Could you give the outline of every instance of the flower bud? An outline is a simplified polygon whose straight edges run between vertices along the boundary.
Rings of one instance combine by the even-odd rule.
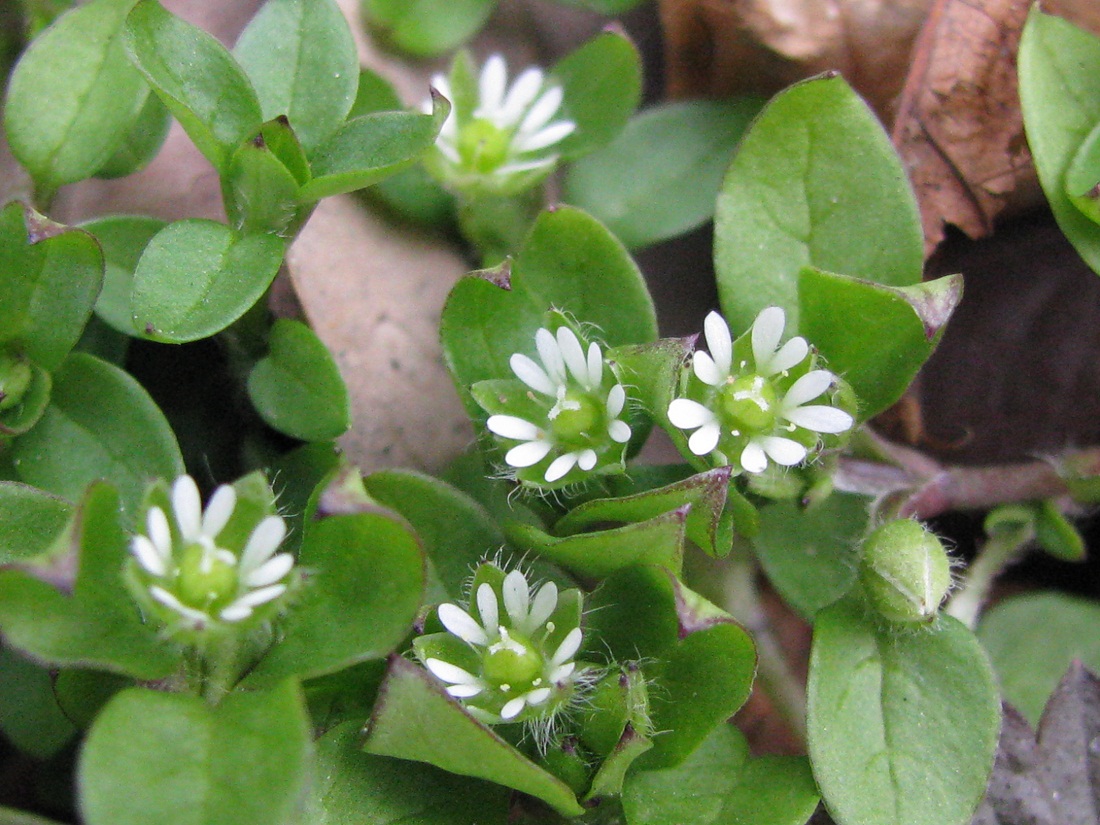
[[[30,364],[25,358],[6,352],[0,352],[0,411],[11,409],[20,403],[30,386],[33,378],[33,372]]]
[[[952,583],[951,566],[946,550],[938,538],[916,521],[903,519],[890,522],[876,529],[864,542],[860,567],[860,581],[869,604],[888,621],[899,623],[927,622],[934,618]]]

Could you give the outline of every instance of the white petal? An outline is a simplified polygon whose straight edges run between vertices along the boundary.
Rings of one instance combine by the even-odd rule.
[[[597,343],[592,342],[589,346],[587,353],[587,370],[590,388],[594,388],[599,387],[602,381],[603,362],[603,358],[601,350]]]
[[[526,703],[526,699],[522,696],[511,700],[504,705],[500,713],[501,718],[506,721],[516,717],[523,709]]]
[[[802,361],[810,351],[805,339],[801,337],[795,337],[786,342],[770,359],[769,369],[766,373],[758,368],[759,373],[768,376],[773,375],[789,369]]]
[[[286,535],[286,524],[280,516],[271,515],[264,518],[252,532],[242,553],[239,568],[245,576],[271,557]]]
[[[502,165],[493,172],[493,176],[497,178],[505,178],[520,173],[551,167],[556,163],[558,156],[553,154],[552,156],[544,157],[531,160],[510,162]]]
[[[233,603],[220,612],[219,616],[223,621],[234,622],[241,621],[251,616],[254,610],[250,607],[245,605],[240,605]]]
[[[135,535],[131,542],[131,551],[139,563],[148,573],[158,577],[166,575],[167,570],[167,561],[148,538],[142,535]]]
[[[575,669],[576,663],[572,661],[563,664],[553,669],[550,673],[548,679],[551,683],[558,684],[571,675]]]
[[[484,581],[479,587],[476,593],[476,601],[479,615],[483,628],[499,628],[499,607],[497,598],[494,589]]]
[[[551,444],[547,441],[531,441],[515,446],[505,454],[505,461],[510,467],[523,468],[536,464],[544,458],[551,449]]]
[[[520,570],[511,570],[504,579],[502,590],[504,604],[513,626],[518,627],[522,626],[528,617],[529,609],[529,591],[527,579]]]
[[[197,486],[192,477],[184,475],[176,479],[173,485],[171,498],[173,511],[183,538],[188,541],[193,541],[200,535],[202,510],[200,496]],[[152,537],[156,544],[156,537]]]
[[[545,371],[530,358],[517,352],[510,357],[510,365],[513,372],[524,384],[538,392],[551,396],[555,395],[556,391],[555,385]]]
[[[482,686],[473,684],[457,684],[448,686],[445,690],[448,694],[455,698],[469,698],[477,695],[483,692],[484,688]]]
[[[840,409],[823,405],[816,405],[795,408],[784,413],[784,418],[800,427],[817,432],[830,434],[843,432],[849,429],[854,422],[852,416]]]
[[[500,54],[493,54],[486,61],[482,69],[479,80],[479,104],[477,108],[478,115],[494,119],[498,116],[505,92],[507,80],[507,71],[504,59]]]
[[[577,463],[580,469],[587,472],[593,469],[597,462],[598,457],[595,451],[589,448],[581,451],[578,456]]]
[[[579,456],[575,451],[558,457],[548,466],[544,475],[545,482],[554,482],[565,476],[573,467],[576,463]]]
[[[555,85],[547,89],[535,102],[530,108],[517,130],[521,133],[531,133],[539,130],[546,126],[558,111],[563,100],[563,91],[561,87]]]
[[[713,421],[704,425],[697,430],[689,439],[688,445],[693,454],[700,456],[706,455],[716,448],[719,440],[720,432],[720,428],[717,422]]]
[[[518,153],[534,152],[558,144],[576,130],[576,125],[573,121],[561,120],[550,124],[532,133],[522,132],[518,133],[513,141],[514,150]]]
[[[445,603],[440,605],[437,610],[440,621],[449,632],[470,644],[482,646],[488,644],[488,638],[484,629],[464,610],[453,604]]]
[[[477,677],[465,670],[446,661],[435,658],[428,658],[425,662],[426,668],[439,679],[450,684],[478,685],[480,681]]]
[[[255,607],[267,603],[276,599],[286,592],[286,585],[280,584],[276,584],[248,592],[243,596],[234,601],[229,607],[242,606]]]
[[[524,630],[530,635],[540,628],[552,615],[558,604],[558,590],[555,582],[547,582],[540,587],[532,602],[528,618]]]
[[[532,707],[540,705],[548,700],[552,692],[550,688],[539,688],[528,692],[524,696],[527,704]]]
[[[612,440],[617,443],[625,443],[630,440],[631,434],[631,427],[623,421],[619,420],[612,420],[608,426],[608,433]]]
[[[718,313],[711,311],[704,320],[704,332],[708,347],[716,367],[723,380],[729,376],[732,357],[732,340],[730,331],[727,323]]]
[[[461,156],[456,147],[442,137],[444,134],[441,130],[440,138],[437,138],[436,147],[450,163],[458,164],[461,160]]]
[[[710,355],[702,351],[696,351],[693,355],[693,368],[696,375],[703,382],[711,386],[719,386],[728,376],[728,372],[725,374],[721,373]]]
[[[288,553],[283,553],[273,557],[254,570],[245,575],[244,579],[247,586],[257,588],[266,586],[277,582],[287,575],[294,565],[294,557]]]
[[[552,332],[541,327],[536,333],[536,346],[547,373],[552,383],[556,385],[564,384],[566,376],[565,364],[557,341]]]
[[[794,466],[804,459],[807,452],[805,447],[799,443],[790,439],[772,436],[766,436],[756,439],[767,455],[778,464],[785,466]]]
[[[208,503],[203,514],[202,523],[202,533],[211,538],[216,537],[225,527],[232,515],[237,501],[236,490],[230,485],[221,485],[215,491]]]
[[[578,627],[572,629],[563,640],[551,658],[550,665],[556,667],[572,659],[579,649],[583,638],[583,634],[580,628]]]
[[[172,544],[171,531],[165,514],[161,508],[155,506],[150,508],[147,514],[147,530],[149,538],[160,554],[166,558],[170,557],[172,553]]]
[[[609,418],[616,418],[622,410],[625,404],[626,395],[625,390],[621,384],[615,384],[609,391],[606,406],[606,411]]]
[[[587,362],[579,341],[575,333],[568,327],[558,327],[557,334],[557,342],[564,360],[575,380],[587,389],[592,389],[589,379]]]
[[[509,126],[517,125],[523,114],[536,98],[543,84],[544,76],[540,69],[533,67],[526,69],[516,78],[508,92],[501,106],[499,113],[500,122]]]
[[[668,411],[668,418],[673,425],[682,429],[690,429],[702,426],[716,421],[715,416],[709,408],[693,400],[682,398],[671,401]]]
[[[783,409],[792,409],[818,397],[828,389],[835,380],[835,376],[827,370],[814,370],[796,380],[787,392],[782,401]]]
[[[763,472],[767,466],[767,457],[761,445],[754,440],[745,446],[740,457],[740,462],[745,471],[752,473],[756,473]]]
[[[519,440],[536,440],[539,435],[539,428],[532,423],[515,416],[505,415],[494,415],[489,417],[486,423],[488,429],[497,435],[507,438]]]
[[[760,312],[754,321],[751,332],[751,345],[757,371],[765,375],[772,374],[770,367],[785,326],[785,314],[783,308],[773,306],[766,308]]]

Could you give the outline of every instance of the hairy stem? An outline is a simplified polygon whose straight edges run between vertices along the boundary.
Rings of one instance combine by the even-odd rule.
[[[1013,560],[1024,546],[1033,538],[1033,532],[1027,528],[996,533],[990,537],[966,572],[961,585],[949,602],[946,612],[972,629],[976,626],[981,610],[988,597],[991,587],[996,578]]]

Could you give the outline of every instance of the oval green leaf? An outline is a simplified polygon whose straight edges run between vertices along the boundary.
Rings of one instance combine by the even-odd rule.
[[[879,623],[859,602],[848,598],[818,613],[815,624],[808,690],[809,753],[824,802],[836,820],[845,825],[965,825],[984,794],[996,750],[1000,721],[1000,702],[992,669],[977,639],[961,623],[943,615],[930,626],[900,632]]]
[[[94,173],[97,178],[109,179],[123,177],[136,172],[143,168],[156,156],[167,137],[172,121],[171,114],[158,97],[154,94],[148,94],[136,120],[124,136],[112,156]]]
[[[350,427],[350,410],[346,386],[329,351],[312,330],[300,322],[288,319],[278,319],[271,329],[268,354],[257,363],[248,377],[249,396],[263,420],[276,430],[305,441],[322,441],[335,439]]]
[[[216,221],[189,219],[169,224],[149,241],[139,261],[134,276],[131,299],[134,326],[151,339],[173,343],[182,343],[210,336],[222,330],[240,317],[260,299],[278,272],[285,249],[285,241],[271,234],[243,235]]]
[[[773,304],[786,309],[789,335],[800,329],[797,288],[800,269],[807,265],[897,287],[920,282],[923,269],[923,238],[916,202],[904,169],[881,125],[867,106],[840,76],[830,75],[799,83],[774,97],[741,140],[718,197],[715,221],[715,265],[722,308],[735,336],[748,329],[760,310]]]
[[[195,696],[133,688],[116,695],[98,717],[87,738],[79,764],[80,809],[87,825],[255,825],[260,822],[281,825],[294,821],[309,781],[311,760],[310,725],[298,687],[289,681],[270,691],[231,694],[214,708]]]
[[[383,42],[416,57],[436,57],[457,48],[481,28],[497,4],[498,0],[361,0],[360,4],[364,17],[373,35]]]
[[[142,254],[151,239],[168,224],[163,220],[142,216],[109,216],[84,223],[82,228],[91,233],[99,243],[104,255],[105,263],[103,286],[95,305],[95,314],[117,331],[130,336],[138,334],[134,327],[131,304],[134,274]]]
[[[0,566],[39,555],[48,551],[64,530],[73,511],[72,505],[63,498],[17,482],[0,481]]]

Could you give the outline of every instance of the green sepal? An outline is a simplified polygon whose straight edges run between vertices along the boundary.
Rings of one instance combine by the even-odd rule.
[[[858,418],[866,421],[898,400],[938,344],[946,324],[962,297],[962,276],[954,275],[907,287],[891,287],[804,266],[799,275],[798,294],[802,321],[801,332],[820,351],[828,368],[850,385],[859,401]]]
[[[49,404],[52,385],[50,374],[32,361],[27,364],[31,374],[30,382],[15,405],[0,411],[0,437],[20,435],[27,432],[39,421]]]
[[[98,668],[144,680],[155,680],[169,675],[179,664],[178,653],[161,639],[154,628],[145,623],[124,585],[121,570],[129,557],[128,540],[120,511],[118,494],[106,484],[95,484],[90,488],[70,526],[71,551],[76,554],[78,567],[71,594],[65,595],[45,580],[55,569],[56,559],[44,559],[23,569],[0,569],[0,627],[8,643],[38,660],[54,666]]]
[[[230,225],[243,234],[270,232],[285,238],[293,238],[312,212],[312,205],[300,203],[298,197],[303,170],[299,167],[292,171],[280,156],[287,156],[291,164],[304,159],[295,137],[284,121],[271,121],[253,139],[244,142],[231,156],[222,177],[222,195]],[[272,145],[267,142],[269,136],[276,142]],[[308,166],[303,172],[308,180]]]
[[[1036,504],[1036,520],[1035,524],[1036,540],[1044,551],[1058,559],[1071,562],[1083,562],[1087,556],[1086,542],[1080,532],[1051,500],[1044,500]]]
[[[458,702],[448,696],[439,682],[421,667],[399,656],[392,656],[374,713],[365,730],[365,749],[369,753],[429,763],[452,773],[484,779],[513,788],[541,799],[564,816],[580,816],[583,812],[572,790],[559,779],[527,758],[487,726],[470,716]]]

